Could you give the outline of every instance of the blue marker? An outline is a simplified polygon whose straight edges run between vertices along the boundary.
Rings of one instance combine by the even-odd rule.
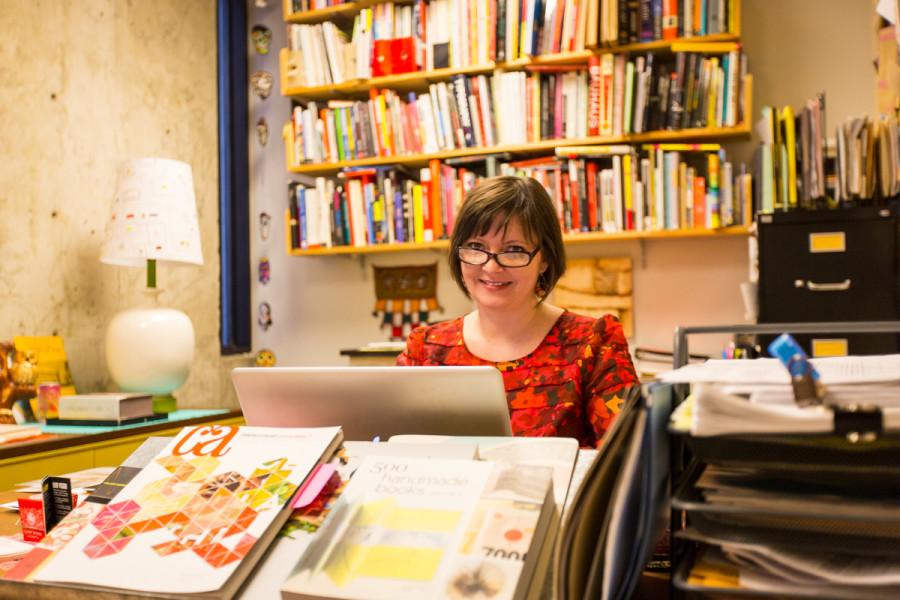
[[[820,404],[825,394],[825,389],[817,372],[806,354],[793,337],[786,333],[776,338],[768,347],[769,353],[780,360],[788,370],[791,378],[795,399],[799,404]]]

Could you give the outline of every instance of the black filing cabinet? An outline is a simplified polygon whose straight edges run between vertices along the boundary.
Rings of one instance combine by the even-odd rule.
[[[886,208],[864,207],[829,211],[801,211],[760,215],[758,221],[759,251],[759,323],[783,322],[854,321],[892,320],[898,319],[898,221],[896,211]],[[796,336],[811,355],[892,353],[898,351],[897,335],[891,334],[863,334],[849,335],[834,331],[834,335]]]

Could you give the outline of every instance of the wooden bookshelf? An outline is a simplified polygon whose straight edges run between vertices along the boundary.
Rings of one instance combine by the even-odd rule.
[[[688,229],[653,231],[626,231],[613,233],[595,232],[565,234],[563,238],[566,245],[591,244],[620,241],[685,239],[738,237],[749,235],[749,228],[745,226],[735,226],[716,229]],[[324,247],[309,249],[295,249],[290,247],[290,231],[288,226],[286,238],[288,255],[296,256],[364,255],[415,251],[422,250],[448,250],[449,240],[437,240],[432,242],[383,244],[363,246],[337,246],[328,248]],[[289,223],[289,215],[286,215],[285,223]]]
[[[286,152],[286,167],[289,172],[313,176],[331,174],[346,168],[389,165],[426,166],[430,160],[483,155],[497,153],[507,153],[515,155],[531,155],[554,151],[558,147],[588,145],[686,142],[749,138],[752,129],[748,120],[752,114],[752,75],[747,75],[744,83],[745,105],[745,122],[734,127],[724,128],[694,128],[678,130],[661,130],[636,134],[543,140],[524,144],[510,144],[456,149],[424,154],[413,154],[368,158],[329,163],[310,163],[299,165],[294,164],[290,124],[285,125],[283,130]]]
[[[368,95],[370,88],[385,88],[401,91],[421,90],[427,88],[430,83],[449,80],[456,75],[467,75],[492,74],[495,69],[494,63],[456,68],[439,69],[428,71],[421,71],[364,79],[354,79],[338,84],[324,86],[308,87],[293,85],[289,72],[291,65],[291,51],[283,47],[279,55],[279,66],[282,95],[310,100],[322,100],[355,96],[360,97]]]
[[[652,143],[686,142],[748,138],[751,132],[749,123],[730,128],[700,128],[671,131],[667,130],[617,136],[598,136],[579,138],[545,140],[524,144],[510,144],[458,149],[424,154],[414,154],[380,157],[375,157],[330,163],[311,163],[291,167],[293,150],[289,142],[286,144],[288,156],[287,168],[292,173],[310,175],[327,175],[346,168],[397,165],[419,167],[427,165],[430,160],[503,153],[526,155],[540,154],[544,152],[551,153],[556,149],[568,146]],[[286,128],[285,135],[288,141],[291,133]]]
[[[363,9],[382,3],[407,4],[412,0],[361,0],[353,2],[348,2],[325,8],[308,11],[298,12],[293,12],[291,0],[283,0],[283,16],[285,22],[297,24],[311,24],[339,18],[350,18]]]
[[[740,49],[740,0],[730,0],[728,33],[620,45],[614,44],[555,54],[530,56],[508,61],[407,73],[367,79],[355,79],[334,85],[308,87],[298,84],[300,79],[293,74],[304,66],[297,63],[298,55],[285,48],[279,53],[279,69],[282,95],[305,101],[325,101],[331,99],[368,99],[371,88],[389,89],[399,93],[427,92],[429,84],[449,81],[459,75],[491,75],[511,71],[526,71],[531,68],[570,65],[586,69],[592,57],[609,54],[692,52],[718,54]],[[332,176],[347,168],[389,166],[423,167],[431,161],[504,153],[516,158],[552,154],[557,148],[591,145],[716,142],[749,138],[752,131],[752,76],[748,75],[743,79],[742,99],[744,122],[732,127],[714,127],[653,131],[637,134],[594,136],[579,138],[542,140],[523,144],[500,144],[487,147],[471,147],[427,153],[371,157],[336,162],[295,164],[293,155],[292,126],[290,122],[283,129],[286,151],[286,168],[289,173],[307,176]],[[563,236],[566,245],[591,244],[631,240],[712,239],[749,235],[750,229],[746,225],[715,229],[682,229],[678,230],[570,233]],[[309,249],[291,249],[290,213],[285,211],[285,226],[287,253],[292,256],[364,255],[428,250],[447,251],[449,244],[447,240],[354,246],[320,247]],[[360,0],[320,10],[295,13],[291,11],[292,0],[283,0],[285,22],[310,25],[332,19],[346,21],[362,10],[391,0]]]
[[[388,88],[400,91],[422,91],[431,83],[448,80],[457,75],[491,74],[495,71],[521,71],[533,66],[581,65],[586,67],[591,56],[613,53],[638,52],[694,51],[708,53],[727,52],[740,47],[737,36],[729,33],[615,46],[522,58],[506,62],[492,62],[481,65],[420,71],[365,79],[354,79],[338,84],[309,87],[297,85],[290,75],[291,50],[282,47],[279,56],[281,95],[307,100],[314,100],[367,95],[370,88]]]

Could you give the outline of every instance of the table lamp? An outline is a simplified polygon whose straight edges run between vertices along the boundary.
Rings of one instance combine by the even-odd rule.
[[[168,413],[177,409],[173,393],[188,377],[194,353],[194,333],[191,321],[182,311],[161,306],[156,281],[157,261],[203,264],[191,167],[182,161],[154,158],[141,158],[124,162],[119,168],[115,195],[100,258],[103,263],[124,266],[147,267],[147,306],[127,309],[115,315],[108,327],[106,335],[106,358],[111,378],[122,391],[153,393],[153,410],[157,413]]]

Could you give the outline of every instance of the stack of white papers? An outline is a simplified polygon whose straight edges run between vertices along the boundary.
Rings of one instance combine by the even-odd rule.
[[[711,360],[701,364],[693,364],[663,374],[660,378],[664,382],[693,384],[691,397],[677,408],[672,417],[673,426],[676,430],[687,431],[696,436],[707,436],[733,434],[824,433],[834,431],[834,418],[832,410],[826,406],[801,407],[795,403],[789,376],[784,366],[777,359],[756,359],[752,360]],[[827,389],[825,404],[841,406],[856,404],[879,406],[882,410],[884,431],[900,430],[900,355],[871,356],[811,359]]]

